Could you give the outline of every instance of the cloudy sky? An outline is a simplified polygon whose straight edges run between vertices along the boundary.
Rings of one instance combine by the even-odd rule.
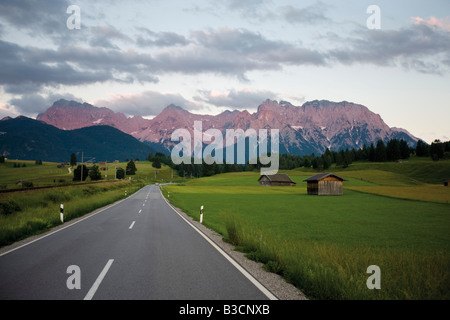
[[[321,0],[299,1],[253,0],[191,1],[181,0],[123,1],[1,0],[0,5],[0,117],[23,115],[34,117],[51,106],[54,101],[64,98],[106,107],[130,115],[155,116],[171,102],[195,113],[214,114],[233,109],[255,112],[259,104],[267,99],[288,101],[299,106],[307,101],[324,99],[338,102],[344,100],[362,104],[381,116],[389,126],[404,128],[428,142],[437,139],[450,141],[450,0]],[[380,8],[378,21],[375,11],[367,10],[372,4]],[[76,12],[71,5],[79,7],[79,20]]]

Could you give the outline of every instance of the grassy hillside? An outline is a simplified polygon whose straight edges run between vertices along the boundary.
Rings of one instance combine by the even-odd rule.
[[[69,161],[72,153],[76,153],[81,161],[81,153],[84,152],[85,160],[94,158],[98,161],[110,161],[140,158],[145,159],[149,153],[154,151],[150,146],[139,141],[133,137],[113,127],[100,125],[73,130],[61,130],[57,128],[39,121],[24,117],[18,117],[14,119],[4,120],[0,121],[0,154],[12,159],[41,160],[60,162]]]
[[[437,184],[442,184],[445,179],[450,179],[450,164],[449,160],[432,161],[427,157],[410,157],[412,158],[401,163],[391,162],[378,163],[376,162],[357,162],[351,165],[343,171],[347,172],[350,171],[360,171],[375,170],[389,172],[396,174],[399,181],[394,181],[393,179],[379,184],[390,185],[393,183],[403,182],[407,185],[424,183]],[[364,179],[364,172],[359,176]]]
[[[331,169],[347,180],[344,184],[344,193],[343,197],[306,196],[306,183],[302,181],[316,172],[299,169],[286,171],[296,183],[297,187],[260,187],[257,182],[259,172],[231,173],[193,180],[177,186],[171,185],[163,188],[165,194],[170,193],[169,201],[198,220],[200,206],[204,206],[204,223],[218,232],[254,259],[263,262],[268,270],[281,274],[311,298],[326,299],[450,299],[450,208],[447,203],[450,199],[450,188],[427,182],[441,180],[441,176],[450,172],[450,162],[433,162],[419,159],[406,163],[357,163],[344,170],[336,168]],[[366,268],[371,265],[378,265],[381,269],[382,290],[369,290],[366,286]]]

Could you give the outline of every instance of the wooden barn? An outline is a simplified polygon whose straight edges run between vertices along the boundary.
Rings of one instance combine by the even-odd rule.
[[[307,195],[343,195],[343,181],[347,181],[346,180],[332,173],[322,173],[318,174],[304,180],[302,180],[307,182]]]
[[[296,183],[292,181],[290,177],[286,174],[276,174],[272,175],[261,175],[261,176],[258,180],[260,184],[260,186],[294,186],[297,184]]]

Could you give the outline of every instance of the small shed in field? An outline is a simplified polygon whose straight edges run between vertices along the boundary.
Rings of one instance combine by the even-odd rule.
[[[260,184],[260,186],[294,186],[297,184],[296,183],[292,181],[290,177],[286,174],[276,174],[272,175],[261,175],[261,176],[258,180]]]
[[[347,181],[346,180],[332,173],[322,173],[318,174],[304,180],[302,180],[307,182],[307,195],[343,195],[343,181]]]

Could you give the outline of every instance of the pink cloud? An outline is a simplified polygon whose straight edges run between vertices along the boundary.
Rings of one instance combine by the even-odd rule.
[[[439,18],[432,16],[426,20],[422,18],[418,17],[411,17],[411,18],[414,22],[414,24],[419,25],[421,24],[426,25],[430,27],[441,28],[450,31],[450,16],[448,16],[444,18]]]

